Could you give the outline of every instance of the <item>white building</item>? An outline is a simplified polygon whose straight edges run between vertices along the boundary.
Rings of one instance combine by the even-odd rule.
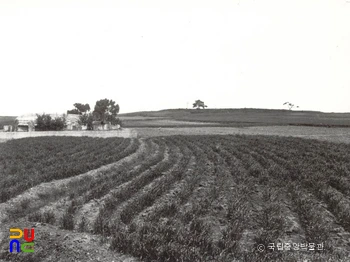
[[[23,115],[16,118],[17,124],[17,131],[20,132],[28,132],[35,131],[36,119],[36,114],[30,114],[26,115]]]

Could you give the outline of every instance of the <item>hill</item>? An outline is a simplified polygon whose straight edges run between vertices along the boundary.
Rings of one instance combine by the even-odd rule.
[[[298,111],[284,110],[262,109],[255,109],[245,108],[243,109],[207,109],[203,110],[191,109],[170,109],[158,111],[147,111],[123,114],[120,114],[120,118],[124,121],[125,126],[137,126],[138,123],[141,126],[148,123],[150,125],[152,121],[166,120],[170,120],[205,123],[218,126],[242,126],[275,125],[294,125],[317,126],[340,127],[350,127],[350,113],[326,113],[315,111]]]
[[[143,111],[123,114],[119,114],[120,119],[122,120],[125,127],[180,127],[203,126],[232,126],[236,127],[255,126],[284,125],[316,126],[337,127],[350,127],[350,113],[327,113],[316,111],[300,111],[284,110],[262,109],[244,108],[242,109],[207,109],[203,110],[189,109],[168,109],[157,111]],[[0,116],[0,130],[5,125],[12,124],[16,117],[14,116]]]

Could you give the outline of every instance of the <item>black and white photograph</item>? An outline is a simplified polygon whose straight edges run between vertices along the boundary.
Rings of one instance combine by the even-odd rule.
[[[60,0],[0,0],[0,262],[285,262],[350,262],[350,0]]]

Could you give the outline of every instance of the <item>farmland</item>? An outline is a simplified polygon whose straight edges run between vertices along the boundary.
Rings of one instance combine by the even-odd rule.
[[[278,110],[270,109],[264,109],[244,108],[242,109],[207,109],[203,110],[189,109],[169,109],[157,111],[150,111],[121,114],[120,117],[126,127],[145,127],[160,126],[169,127],[204,126],[217,126],[238,127],[282,125],[310,126],[337,127],[350,127],[350,113],[326,113],[315,111]]]
[[[50,181],[54,179],[61,179],[80,174],[92,169],[117,161],[136,151],[138,145],[137,141],[131,143],[131,139],[112,138],[114,139],[103,139],[74,138],[70,137],[66,138],[62,138],[58,137],[53,139],[49,137],[45,137],[41,139],[35,138],[30,138],[23,140],[14,140],[9,143],[5,143],[1,145],[0,163],[0,177],[1,181],[0,188],[0,204],[17,194],[40,183]]]
[[[2,235],[0,258],[7,261],[49,261],[53,256],[58,261],[69,261],[74,258],[80,261],[296,261],[304,259],[315,261],[347,261],[350,248],[350,146],[346,144],[289,137],[246,135],[198,135],[153,137],[136,139],[110,138],[103,139],[62,137],[28,138],[0,143],[0,162],[1,192],[0,217],[3,227],[7,229],[9,225],[36,226],[37,236],[35,254],[8,254],[8,236]],[[269,243],[315,244],[314,250],[292,249],[283,251],[268,249]],[[98,247],[95,251],[86,249],[82,241],[89,246]],[[258,245],[264,245],[265,250],[260,253],[257,249]]]

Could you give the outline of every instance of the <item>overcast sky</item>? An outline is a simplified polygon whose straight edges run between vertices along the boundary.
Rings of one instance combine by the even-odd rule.
[[[300,110],[315,110],[329,112],[350,112],[350,1],[342,0],[229,0],[198,1],[184,0],[104,1],[72,0],[66,1],[0,0],[0,115],[19,115],[29,113],[63,113],[77,102],[88,103],[93,107],[96,100],[106,98],[113,99],[120,105],[121,113],[144,110],[154,110],[191,107],[195,99],[201,99],[211,108],[284,108],[283,103],[288,101],[300,106]]]

